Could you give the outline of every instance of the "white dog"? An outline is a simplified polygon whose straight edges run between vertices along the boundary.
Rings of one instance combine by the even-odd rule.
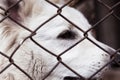
[[[43,80],[44,78],[59,61],[60,59],[60,63],[58,65],[45,80],[63,80],[66,76],[66,80],[77,80],[79,80],[74,78],[79,76],[80,75],[85,78],[89,78],[90,77],[98,70],[106,64],[110,59],[110,55],[104,51],[99,48],[86,38],[73,48],[59,57],[55,57],[61,54],[60,53],[67,49],[76,43],[80,40],[84,38],[84,33],[76,28],[71,24],[60,16],[59,15],[54,18],[41,27],[40,29],[36,30],[41,24],[56,14],[58,9],[44,0],[22,0],[16,7],[9,10],[10,14],[10,18],[11,17],[15,20],[31,30],[32,31],[37,30],[36,31],[36,35],[34,35],[30,38],[24,40],[25,38],[31,35],[31,32],[19,26],[19,25],[9,18],[7,18],[0,23],[0,51],[9,57],[10,57],[18,45],[22,44],[12,57],[14,63],[8,68],[0,74],[0,80],[29,80],[29,78],[19,69],[16,67],[18,66],[28,74],[34,80]],[[61,14],[64,16],[80,28],[85,31],[89,29],[91,26],[82,14],[78,11],[70,7],[64,7],[62,10]],[[90,32],[89,31],[88,36],[88,37],[103,48],[110,53],[115,51],[113,49],[99,42],[93,38]],[[0,6],[5,9],[7,10],[10,5],[18,1],[16,0],[1,0],[0,2]],[[0,71],[1,71],[9,64],[9,60],[5,57],[2,55],[0,55]],[[6,16],[2,15],[6,12],[4,10],[0,9],[0,20],[1,20]],[[38,46],[40,44],[44,47],[50,51],[54,53],[55,54],[51,54],[47,52]],[[69,70],[67,67],[70,67],[73,71]],[[94,77],[97,77],[101,74],[99,73]],[[38,44],[37,46],[35,42],[34,43],[35,40]],[[75,79],[70,79],[72,78],[72,77]],[[66,68],[65,63],[67,66]],[[79,75],[75,74],[78,73]],[[52,1],[55,2],[55,0]],[[62,5],[57,5],[60,6]]]

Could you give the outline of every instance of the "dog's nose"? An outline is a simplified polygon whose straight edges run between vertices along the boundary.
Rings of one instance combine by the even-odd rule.
[[[120,68],[120,53],[118,53],[118,54],[114,56],[114,59],[112,63],[110,64],[112,69]]]
[[[75,77],[68,76],[64,77],[64,80],[83,80],[78,77]]]
[[[59,34],[57,38],[62,39],[75,39],[76,37],[76,33],[70,30],[67,30],[63,31],[63,32]]]

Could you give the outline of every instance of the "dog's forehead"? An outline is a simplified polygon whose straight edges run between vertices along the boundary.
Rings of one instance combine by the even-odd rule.
[[[69,7],[64,7],[61,12],[62,15],[70,21],[77,25],[79,27],[84,30],[88,30],[91,26],[87,20],[82,13],[73,8]],[[52,16],[56,14],[57,14],[57,9],[54,10],[53,6],[51,6],[51,11],[46,11],[44,12],[50,12],[49,16],[50,15]],[[62,20],[65,22],[68,22],[62,17],[64,19],[60,19],[61,16],[56,18],[57,21]],[[47,13],[45,14],[48,15]],[[47,8],[48,8],[48,7],[47,6]],[[53,9],[52,10],[52,8],[53,8]],[[58,16],[59,16],[59,15],[58,14]],[[69,24],[70,24],[70,23],[69,22]]]
[[[64,9],[63,7],[61,14],[66,18],[75,24],[82,29],[85,30],[89,29],[90,27],[91,26],[83,15],[83,14],[78,11],[74,9],[69,7],[65,7]],[[33,16],[31,21],[36,22],[40,24],[41,24],[49,19],[55,15],[59,13],[57,13],[57,8],[53,7],[55,6],[51,6],[49,7],[45,7],[41,13],[39,13],[39,10],[37,16],[36,13],[32,14],[32,16]],[[48,23],[52,22],[52,24],[59,25],[60,24],[61,25],[63,24],[66,25],[64,24],[68,25],[68,22],[70,26],[71,24],[62,17],[59,15],[56,16],[56,17],[49,21],[51,22]]]
[[[60,20],[66,21],[62,19],[59,17],[59,14],[61,14],[69,20],[84,30],[88,30],[86,29],[90,28],[90,26],[88,22],[84,16],[80,11],[78,11],[75,9],[67,6],[61,9],[61,13],[57,13],[60,12],[57,10],[59,9],[49,3],[43,0],[44,1],[40,0],[41,1],[37,0],[36,1],[32,0],[34,1],[30,0],[29,2],[26,0],[24,0],[26,5],[24,7],[22,10],[24,10],[24,13],[31,13],[32,19],[32,21],[35,20],[34,22],[41,19],[42,20],[42,18],[44,18],[43,20],[44,21],[39,21],[40,23],[45,21],[46,20],[47,20],[55,15],[58,15],[56,19],[56,22]],[[29,8],[27,7],[30,7],[29,10],[27,10],[28,12],[26,12],[26,8],[27,9]],[[63,5],[56,5],[60,7]],[[49,17],[45,19],[44,17]],[[29,15],[28,17],[30,17]]]

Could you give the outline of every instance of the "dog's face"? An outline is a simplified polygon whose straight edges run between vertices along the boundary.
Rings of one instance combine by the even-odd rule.
[[[78,76],[76,73],[86,78],[90,77],[107,63],[110,59],[110,55],[104,51],[99,48],[94,44],[86,38],[85,40],[84,37],[84,33],[78,29],[81,29],[85,31],[89,29],[90,25],[82,14],[76,10],[72,8],[68,7],[63,8],[61,14],[73,23],[69,23],[69,21],[66,21],[62,16],[58,15],[42,26],[38,29],[37,28],[50,18],[57,14],[57,8],[56,8],[50,4],[45,1],[39,0],[34,1],[32,0],[26,1],[28,0],[23,0],[19,5],[18,10],[14,9],[10,11],[11,13],[11,17],[16,17],[17,22],[18,21],[25,26],[33,31],[36,30],[36,35],[32,36],[32,39],[29,39],[25,41],[23,45],[14,56],[13,59],[15,59],[17,64],[18,62],[21,66],[28,67],[24,69],[28,71],[28,73],[36,80],[40,80],[48,74],[50,70],[54,67],[57,62],[60,62],[58,66],[55,69],[46,79],[49,80],[62,80],[67,76],[75,77]],[[7,23],[11,25],[9,26],[12,34],[12,31],[14,31],[16,35],[14,35],[9,34],[10,36],[11,37],[7,39],[14,39],[14,44],[9,47],[10,51],[12,52],[17,43],[18,43],[26,37],[30,35],[30,32],[22,28],[22,29],[17,25],[14,23],[5,22],[4,25]],[[112,49],[95,40],[92,36],[90,32],[89,31],[88,36],[88,37],[101,46],[106,50],[110,50],[113,51]],[[47,49],[53,53],[54,54],[51,54],[45,51],[39,47],[35,44],[34,44],[32,40],[35,40],[38,44],[39,45],[40,44]],[[68,51],[63,54],[60,54],[72,46],[77,43],[79,43],[74,47],[72,48]],[[70,70],[66,67],[69,67],[73,70]],[[100,76],[100,73],[96,75],[96,78],[99,74]],[[75,25],[79,27],[77,29]],[[17,12],[13,14],[16,10]],[[29,73],[31,71],[34,73]],[[8,45],[7,42],[6,40],[6,44]],[[0,27],[2,27],[2,23]],[[68,79],[66,80],[70,80],[72,79]],[[81,41],[80,42],[80,43],[77,42]],[[5,46],[4,43],[3,46]],[[2,33],[1,34],[4,36]],[[19,55],[22,54],[24,55]],[[18,59],[19,56],[19,61]],[[17,77],[16,80],[18,79]]]

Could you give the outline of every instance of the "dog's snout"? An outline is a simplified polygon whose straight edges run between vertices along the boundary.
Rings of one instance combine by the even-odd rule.
[[[118,54],[114,56],[113,55],[114,59],[113,61],[110,65],[112,66],[110,67],[114,69],[115,68],[120,68],[120,54]]]
[[[68,76],[64,77],[64,80],[82,80],[78,77],[75,77]]]
[[[67,30],[63,31],[63,32],[59,34],[57,38],[62,39],[75,39],[76,37],[76,33],[70,30]]]

